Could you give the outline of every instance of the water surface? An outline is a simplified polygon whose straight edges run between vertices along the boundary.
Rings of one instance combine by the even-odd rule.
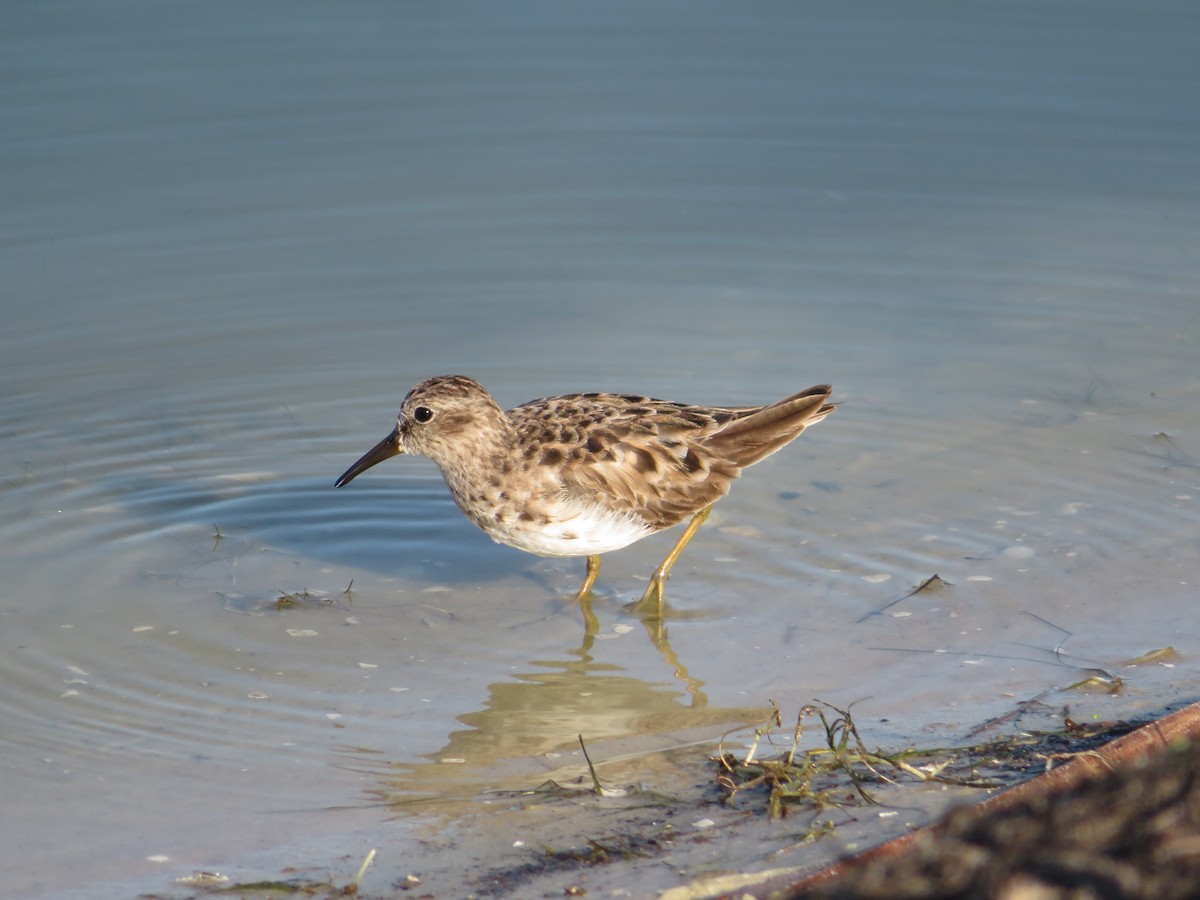
[[[720,6],[358,5],[18,4],[3,33],[0,253],[3,259],[0,574],[0,774],[7,887],[24,896],[170,891],[172,879],[203,867],[246,876],[415,842],[419,822],[380,801],[469,798],[492,786],[531,783],[577,759],[577,734],[609,753],[714,738],[776,700],[790,715],[814,697],[853,707],[872,744],[951,743],[1028,698],[1102,717],[1146,714],[1195,695],[1200,496],[1200,338],[1196,15],[1184,4],[1069,3],[984,9],[933,5]],[[589,643],[571,597],[583,561],[539,559],[494,545],[460,517],[430,462],[398,458],[335,492],[332,480],[388,430],[402,395],[417,379],[452,371],[480,378],[505,406],[552,393],[609,389],[701,403],[763,404],[818,382],[833,382],[840,410],[736,484],[674,570],[665,636],[623,611],[671,544],[665,535],[606,558],[596,606],[601,632]],[[1063,691],[1094,667],[1122,678],[1114,695]],[[935,573],[950,584],[873,614]],[[1180,652],[1167,666],[1124,663],[1168,645]]]

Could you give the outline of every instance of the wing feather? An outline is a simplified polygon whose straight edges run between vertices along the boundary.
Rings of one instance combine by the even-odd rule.
[[[539,470],[534,481],[585,501],[602,495],[606,506],[642,518],[653,531],[667,528],[702,510],[726,494],[743,469],[776,451],[835,408],[826,402],[831,388],[822,384],[765,407],[714,408],[680,404],[627,395],[597,394],[574,395],[536,400],[508,412],[527,445],[526,464]]]

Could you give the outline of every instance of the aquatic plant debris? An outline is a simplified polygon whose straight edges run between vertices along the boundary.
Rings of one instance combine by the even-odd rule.
[[[845,792],[844,777],[848,777],[859,800],[869,804],[878,803],[863,787],[867,782],[897,784],[899,778],[906,776],[919,782],[936,781],[970,787],[995,787],[994,782],[968,777],[949,777],[942,774],[952,759],[916,767],[905,761],[904,754],[889,755],[867,749],[848,711],[820,701],[804,706],[798,713],[790,746],[784,753],[772,758],[757,759],[761,740],[770,738],[771,726],[782,727],[782,716],[773,698],[769,723],[755,730],[754,737],[744,757],[720,750],[713,760],[718,766],[717,783],[724,793],[723,802],[732,807],[740,794],[765,789],[767,793],[767,814],[772,819],[787,816],[792,806],[803,804],[818,809],[833,806],[841,808],[855,800]],[[806,719],[818,718],[824,733],[824,747],[799,752]],[[893,772],[890,776],[879,770],[887,768]]]
[[[939,574],[935,573],[925,579],[908,592],[890,601],[880,608],[868,612],[856,620],[855,624],[860,624],[873,617],[881,615],[890,608],[919,593],[954,586],[951,582],[946,581]]]

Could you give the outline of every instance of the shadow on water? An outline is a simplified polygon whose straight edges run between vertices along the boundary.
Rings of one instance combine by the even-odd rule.
[[[154,529],[194,526],[249,542],[320,565],[345,567],[384,575],[455,584],[483,583],[521,571],[534,560],[510,549],[496,546],[461,516],[440,479],[393,479],[390,485],[349,492],[336,492],[331,481],[307,478],[272,481],[261,479],[170,481],[123,486],[127,507],[141,522],[138,532],[144,535],[146,527]]]

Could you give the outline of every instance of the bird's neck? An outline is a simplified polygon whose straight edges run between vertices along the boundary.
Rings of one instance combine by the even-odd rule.
[[[498,475],[510,470],[516,438],[515,430],[505,416],[488,422],[483,428],[477,425],[454,442],[451,453],[436,459],[447,483],[456,498],[475,497],[493,494],[499,490]]]

